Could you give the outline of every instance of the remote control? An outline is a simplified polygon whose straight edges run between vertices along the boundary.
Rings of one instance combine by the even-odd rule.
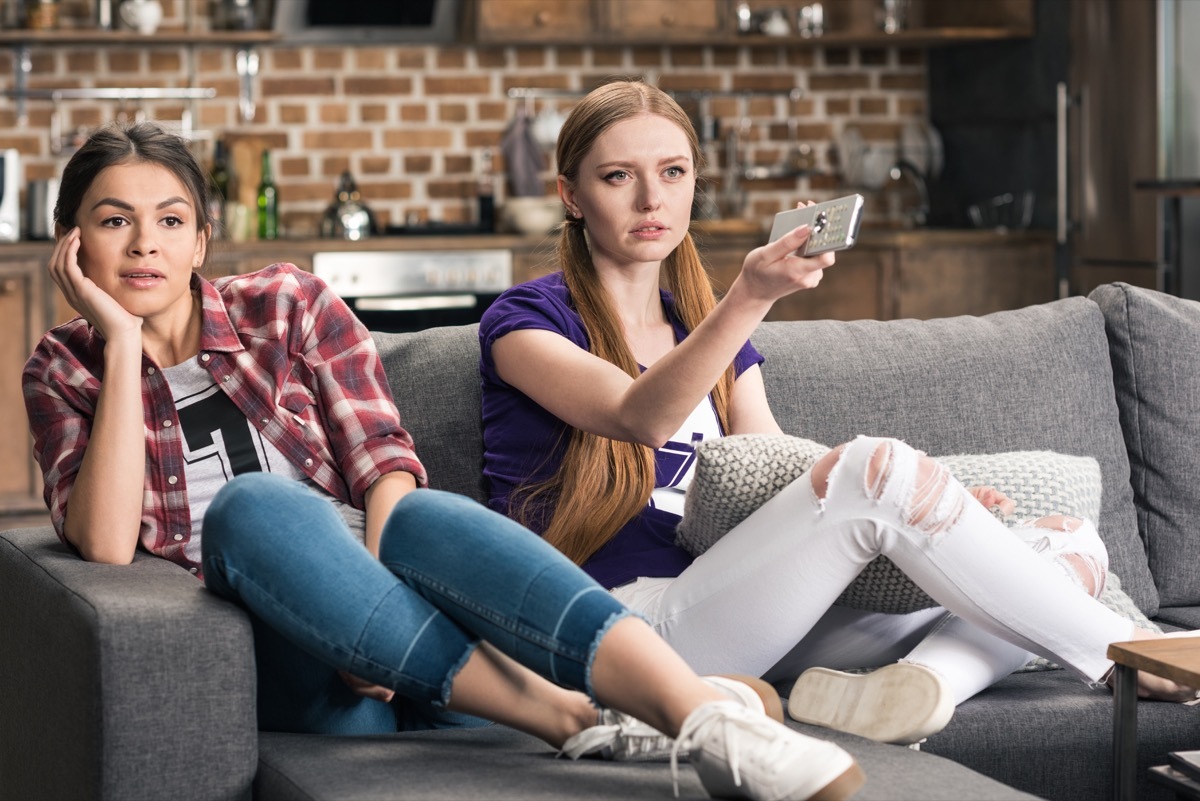
[[[800,225],[807,224],[811,227],[810,237],[796,253],[801,256],[813,256],[821,253],[845,249],[854,245],[860,228],[864,199],[862,195],[857,194],[785,211],[776,215],[769,239],[774,241]]]

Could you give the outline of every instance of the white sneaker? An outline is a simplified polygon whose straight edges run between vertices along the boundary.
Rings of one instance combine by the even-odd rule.
[[[853,795],[865,781],[862,770],[848,753],[835,744],[800,734],[758,712],[754,712],[733,702],[712,702],[695,709],[684,722],[676,747],[677,751],[686,750],[707,792],[714,797],[753,799],[760,801],[840,801]],[[678,779],[677,753],[672,756],[672,778]]]
[[[952,694],[942,678],[930,668],[911,663],[895,663],[865,674],[852,674],[821,668],[808,669],[798,678],[789,696],[788,711],[791,717],[798,721],[851,733],[881,742],[904,744],[916,743],[943,729],[956,710]]]
[[[605,759],[620,761],[646,761],[668,759],[676,749],[674,739],[632,716],[610,709],[600,712],[600,722],[568,739],[559,753],[574,759],[589,754],[596,754]],[[748,709],[764,713],[778,721],[783,721],[782,704],[777,693],[771,685],[762,680],[749,677],[705,676],[704,681],[722,690],[735,702]]]

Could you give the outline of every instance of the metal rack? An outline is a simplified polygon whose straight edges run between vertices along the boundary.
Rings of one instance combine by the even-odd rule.
[[[153,88],[59,88],[39,90],[28,89],[6,92],[7,96],[16,98],[19,110],[18,117],[23,118],[25,114],[24,104],[27,99],[43,99],[52,101],[54,107],[51,114],[49,135],[51,153],[57,155],[62,151],[65,139],[62,121],[61,106],[64,101],[77,100],[113,100],[121,102],[151,100],[196,100],[214,98],[218,92],[213,88],[183,88],[175,89]],[[188,139],[194,138],[193,117],[191,108],[183,108],[176,132]]]
[[[15,100],[18,125],[26,125],[28,121],[27,103],[28,99],[49,99],[57,101],[76,99],[166,99],[194,100],[216,96],[215,90],[194,88],[161,90],[129,88],[110,90],[31,89],[28,82],[32,73],[31,47],[93,46],[101,47],[136,44],[177,45],[186,47],[190,64],[195,46],[226,46],[236,48],[236,68],[239,80],[239,114],[243,122],[253,121],[255,114],[254,85],[259,69],[257,46],[271,44],[279,38],[270,31],[225,31],[208,33],[164,32],[151,37],[127,31],[55,31],[51,32],[19,30],[15,31],[0,31],[0,44],[6,45],[12,50],[14,58],[13,88],[2,95]],[[178,94],[166,95],[136,94],[137,92],[171,91]],[[120,96],[100,94],[70,94],[74,92],[110,92],[120,93]],[[189,70],[189,81],[195,81],[195,70],[193,65]]]

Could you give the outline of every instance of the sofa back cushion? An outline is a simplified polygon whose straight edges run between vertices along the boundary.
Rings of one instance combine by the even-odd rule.
[[[431,487],[463,494],[481,502],[485,501],[481,409],[481,397],[477,324],[429,329],[414,333],[373,333],[404,426],[413,437],[417,452],[428,472]]]
[[[1105,315],[1118,404],[1131,467],[1131,479],[1140,531],[1147,542],[1149,561],[1163,606],[1200,605],[1200,467],[1200,303],[1118,283],[1099,287],[1090,294]]]
[[[773,412],[785,432],[832,446],[861,433],[897,437],[934,456],[1044,450],[1096,458],[1102,471],[1102,504],[1098,527],[1109,549],[1111,567],[1140,608],[1152,617],[1158,610],[1158,597],[1137,527],[1124,442],[1120,426],[1102,314],[1095,304],[1083,298],[1071,299],[983,316],[932,320],[774,322],[762,324],[752,340],[765,359],[763,371]]]
[[[937,320],[768,322],[761,325],[752,340],[767,359],[763,369],[772,408],[784,431],[833,446],[860,433],[899,437],[933,455],[1041,450],[1095,457],[1101,466],[1103,485],[1100,530],[1108,546],[1113,569],[1139,607],[1152,617],[1158,610],[1158,596],[1138,533],[1124,440],[1120,429],[1102,313],[1094,303],[1078,298],[985,316]],[[485,500],[477,326],[468,325],[401,334],[374,335],[404,424],[411,433],[434,487]]]

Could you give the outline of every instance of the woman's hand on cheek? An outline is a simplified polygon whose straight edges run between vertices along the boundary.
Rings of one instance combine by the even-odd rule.
[[[51,277],[62,292],[69,305],[95,327],[108,341],[121,332],[141,329],[142,319],[130,313],[93,281],[84,275],[78,261],[80,245],[80,232],[77,226],[58,239],[48,266]]]

